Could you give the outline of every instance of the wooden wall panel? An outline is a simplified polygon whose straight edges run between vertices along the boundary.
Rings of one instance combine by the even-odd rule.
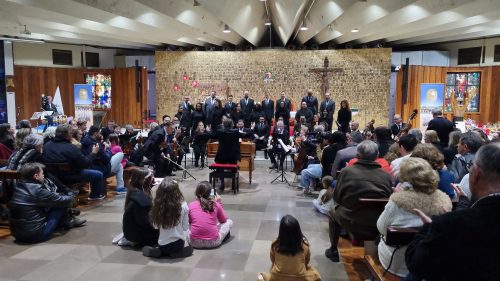
[[[404,74],[403,70],[398,73],[396,91],[396,113],[401,113],[404,121],[406,120],[414,109],[420,109],[420,84],[425,83],[446,83],[446,74],[449,72],[481,72],[480,99],[480,112],[476,113],[466,113],[464,118],[470,118],[478,122],[495,122],[500,121],[500,67],[443,67],[421,66],[410,66],[408,70],[408,99],[406,104],[403,103],[402,92],[402,85]],[[419,117],[412,122],[412,127],[418,127]],[[450,121],[453,117],[453,113],[446,113],[445,115]]]
[[[69,116],[74,116],[74,106],[73,85],[85,83],[85,73],[103,73],[112,75],[112,82],[113,104],[106,117],[106,121],[109,119],[115,119],[118,124],[123,124],[130,123],[137,127],[141,125],[143,113],[147,108],[147,70],[144,68],[140,68],[142,80],[142,93],[140,101],[136,103],[136,83],[135,68],[117,69],[106,69],[92,70],[80,68],[57,68],[22,66],[14,66],[16,104],[18,115],[16,120],[29,119],[33,113],[40,110],[41,94],[53,95],[58,85],[59,86],[62,101],[64,106],[65,114]]]

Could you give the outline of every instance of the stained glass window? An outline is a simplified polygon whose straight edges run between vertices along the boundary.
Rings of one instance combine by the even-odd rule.
[[[93,103],[94,108],[99,109],[107,109],[111,108],[111,75],[105,74],[86,74],[85,77],[86,84],[92,85]]]
[[[453,100],[454,98],[458,104],[467,102],[466,107],[466,112],[479,112],[480,88],[480,72],[470,72],[466,73],[447,73],[446,82],[446,87],[444,103],[444,112],[453,112]]]

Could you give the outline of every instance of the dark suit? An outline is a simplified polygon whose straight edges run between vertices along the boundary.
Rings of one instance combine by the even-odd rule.
[[[277,110],[275,113],[275,122],[279,122],[278,121],[281,116],[283,118],[283,122],[285,126],[285,128],[288,128],[289,126],[290,112],[289,110],[285,110],[277,109]]]
[[[229,118],[231,114],[234,110],[235,112],[236,106],[237,108],[237,103],[233,102],[229,103],[228,101],[224,106],[225,113]]]
[[[401,127],[398,127],[398,125],[394,124],[390,127],[391,133],[394,137],[398,135],[401,129],[406,125],[405,123],[401,123],[399,126]]]
[[[179,108],[180,107],[182,106],[183,110],[181,116],[181,118],[179,118],[180,122],[180,126],[186,128],[191,128],[192,124],[192,112],[194,111],[194,107],[191,104],[183,102],[179,104]]]
[[[287,111],[291,111],[292,106],[291,101],[287,98],[285,98],[284,102],[285,108]],[[277,100],[276,101],[276,110],[277,112],[280,107],[280,104],[282,100],[283,99],[279,99]]]
[[[478,200],[472,208],[455,211],[433,218],[433,222],[424,226],[406,250],[406,264],[412,274],[430,281],[435,280],[498,280],[500,275],[500,268],[499,264],[500,258],[500,221],[498,217],[500,210],[500,196],[491,196]]]
[[[314,96],[307,96],[307,95],[302,98],[302,102],[306,102],[308,108],[311,110],[313,115],[317,113],[318,111],[318,101],[316,97]]]
[[[287,129],[285,127],[284,129],[280,134],[277,128],[273,131],[272,140],[272,147],[269,151],[269,156],[273,165],[277,165],[275,155],[278,154],[280,163],[279,162],[280,167],[283,167],[283,163],[285,159],[286,155],[284,148],[281,145],[277,139],[281,139],[285,145],[289,145],[290,143],[289,133]]]
[[[328,113],[327,118],[325,118],[329,126],[329,127],[331,131],[333,119],[333,115],[335,110],[335,103],[334,101],[330,99],[327,105],[327,101],[325,100],[321,102],[319,111],[321,117],[322,112],[326,110]]]
[[[264,136],[264,140],[256,139],[255,138],[256,148],[258,150],[265,149],[267,148],[268,138],[270,134],[270,127],[266,124],[256,123],[253,131],[259,138],[263,136]]]
[[[269,99],[267,103],[266,104],[266,99],[263,99],[261,104],[262,106],[262,110],[263,110],[266,121],[269,124],[271,124],[272,119],[274,116],[274,101],[270,99]]]
[[[147,140],[144,145],[144,154],[148,159],[153,160],[154,164],[154,171],[155,177],[164,177],[167,175],[171,174],[173,167],[171,163],[167,160],[163,158],[162,153],[165,155],[169,155],[173,156],[172,147],[162,148],[161,149],[160,145],[169,138],[171,143],[173,137],[167,137],[164,127],[159,129],[155,130],[152,134]],[[172,162],[176,159],[171,158]]]
[[[296,112],[295,118],[298,124],[299,120],[300,122],[300,117],[303,116],[306,118],[306,123],[311,124],[312,124],[313,119],[313,115],[312,111],[308,108],[302,109],[302,108]]]
[[[241,111],[243,112],[244,118],[245,127],[250,127],[251,120],[251,114],[253,110],[254,106],[254,100],[250,98],[249,97],[247,102],[245,99],[246,98],[244,98],[240,100]]]
[[[214,97],[213,101],[211,97],[208,97],[205,101],[204,106],[204,110],[206,121],[205,119],[205,124],[206,126],[211,125],[211,124],[213,117],[212,118],[214,107],[215,109],[215,104],[216,102]]]
[[[453,123],[447,119],[443,117],[437,117],[433,119],[428,123],[427,131],[428,130],[432,130],[436,131],[438,136],[440,140],[440,142],[443,147],[447,147],[448,145],[449,137],[449,133],[453,131],[454,127]]]

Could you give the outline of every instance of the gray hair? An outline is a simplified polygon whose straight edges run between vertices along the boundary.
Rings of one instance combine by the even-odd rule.
[[[432,114],[434,115],[438,115],[439,116],[443,114],[442,111],[442,109],[438,108],[436,108],[432,110]]]
[[[417,138],[418,143],[421,143],[423,138],[422,132],[417,128],[413,128],[408,131],[408,134],[415,136],[416,140]]]
[[[133,131],[134,127],[130,124],[126,124],[128,125],[125,125],[125,129],[127,130],[132,129]]]
[[[277,126],[282,125],[280,126],[284,126],[284,122],[283,121],[279,121],[276,123]]]
[[[314,132],[324,132],[325,130],[324,126],[322,125],[317,125],[315,126],[314,127]]]
[[[24,138],[23,142],[23,146],[24,148],[28,148],[35,147],[41,144],[43,144],[44,141],[42,136],[37,134],[30,134]]]
[[[483,141],[479,135],[473,132],[469,131],[470,132],[463,133],[460,138],[459,142],[467,146],[467,150],[468,149],[470,153],[476,153],[483,143]]]
[[[378,144],[370,140],[365,140],[360,143],[357,147],[357,152],[359,160],[360,159],[374,161],[377,159],[378,155]]]
[[[363,137],[361,133],[355,133],[357,134],[352,134],[350,135],[351,139],[352,142],[356,143],[360,144],[359,143],[363,141]]]
[[[160,125],[156,122],[151,122],[149,125],[149,129],[153,129],[157,127],[158,126]]]
[[[474,159],[474,163],[483,171],[487,179],[496,178],[500,177],[500,142],[493,142],[479,148],[479,149],[475,155]]]
[[[48,127],[44,133],[43,132],[43,137],[45,138],[49,137],[47,138],[54,138],[56,134],[56,131],[58,127]]]

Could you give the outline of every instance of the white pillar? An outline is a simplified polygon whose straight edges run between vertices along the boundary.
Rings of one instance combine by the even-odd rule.
[[[5,73],[6,76],[14,76],[13,48],[13,44],[11,41],[3,40],[4,47],[4,51]],[[16,114],[17,110],[15,102],[15,92],[6,92],[7,112],[8,121],[14,128],[17,122],[16,118]]]

